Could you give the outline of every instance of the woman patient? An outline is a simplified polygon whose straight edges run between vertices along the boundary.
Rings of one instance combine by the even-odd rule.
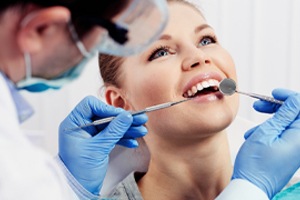
[[[105,92],[106,101],[111,105],[129,110],[139,110],[153,105],[171,101],[176,101],[193,97],[194,99],[178,105],[165,109],[149,113],[149,120],[146,125],[148,132],[144,139],[151,156],[147,172],[143,173],[135,172],[131,174],[119,184],[109,197],[115,199],[175,200],[192,199],[214,199],[229,183],[233,170],[225,128],[231,124],[237,114],[238,106],[238,95],[224,97],[218,90],[218,83],[225,78],[236,80],[236,73],[234,63],[230,55],[219,43],[213,28],[209,26],[201,13],[192,4],[179,0],[168,0],[170,16],[168,25],[163,34],[150,48],[141,54],[125,58],[119,58],[101,54],[99,60],[101,73],[106,87]]]

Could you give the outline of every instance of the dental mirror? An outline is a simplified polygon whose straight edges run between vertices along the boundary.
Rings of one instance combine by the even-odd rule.
[[[225,95],[231,95],[235,93],[236,91],[236,85],[235,81],[231,80],[233,79],[226,78],[222,80],[219,85],[219,91]]]
[[[222,80],[219,85],[219,90],[222,94],[227,95],[231,95],[235,93],[236,92],[240,94],[241,94],[254,98],[273,103],[280,104],[280,105],[283,104],[283,101],[278,100],[268,96],[253,93],[249,93],[238,91],[236,89],[236,84],[234,80],[227,78],[226,78]]]

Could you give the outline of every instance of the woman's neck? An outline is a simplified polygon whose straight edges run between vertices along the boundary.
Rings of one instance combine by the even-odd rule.
[[[144,177],[138,183],[140,190],[145,200],[156,199],[156,200],[163,199],[181,200],[186,199],[206,199],[214,199],[226,186],[230,180],[232,172],[232,167],[226,133],[224,132],[202,140],[196,144],[189,145],[184,147],[179,147],[169,148],[161,147],[161,149],[156,149],[157,154],[151,153],[151,159],[148,171]]]

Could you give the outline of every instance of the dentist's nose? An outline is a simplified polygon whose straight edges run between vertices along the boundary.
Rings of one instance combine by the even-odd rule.
[[[187,71],[188,71],[196,67],[198,67],[206,65],[211,63],[211,60],[209,56],[202,50],[198,48],[195,47],[191,49],[190,50],[185,52],[185,55],[182,64],[182,70]]]

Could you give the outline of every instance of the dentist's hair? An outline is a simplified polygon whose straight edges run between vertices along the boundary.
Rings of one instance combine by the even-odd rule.
[[[102,18],[109,19],[111,18],[123,10],[129,1],[129,0],[76,0],[2,0],[0,3],[0,21],[4,12],[10,9],[14,9],[16,12],[16,14],[25,15],[27,14],[29,8],[33,7],[37,9],[45,8],[55,6],[61,6],[65,7],[70,10],[72,22],[76,29],[79,36],[83,36],[84,34],[88,32],[95,26],[96,26],[95,21]]]

